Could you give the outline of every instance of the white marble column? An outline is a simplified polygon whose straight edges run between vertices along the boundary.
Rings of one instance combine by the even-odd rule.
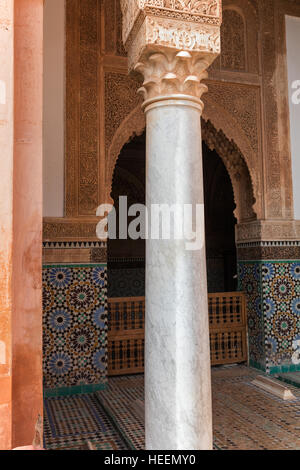
[[[212,445],[212,421],[209,337],[205,243],[199,251],[187,251],[184,240],[149,240],[146,245],[146,318],[145,383],[146,429],[146,449],[210,449]],[[146,108],[147,126],[147,205],[150,211],[152,204],[194,204],[203,204],[203,183],[201,129],[200,120],[201,104],[187,98],[157,101]],[[203,223],[202,229],[203,241],[205,237],[205,228]]]
[[[186,240],[167,240],[148,238],[146,245],[146,329],[145,372],[146,450],[203,450],[212,448],[212,410],[206,265],[202,161],[201,116],[203,105],[200,97],[208,89],[201,81],[207,77],[207,69],[220,52],[221,0],[208,0],[173,2],[166,0],[121,0],[123,15],[123,41],[128,51],[129,69],[141,73],[144,79],[140,92],[144,95],[144,108],[146,115],[147,148],[146,179],[147,206],[150,212],[154,204],[180,205],[191,204],[195,210],[197,205],[203,208],[200,227],[201,247],[196,251],[187,251]]]

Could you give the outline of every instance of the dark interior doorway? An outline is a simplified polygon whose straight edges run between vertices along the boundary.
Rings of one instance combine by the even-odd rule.
[[[237,288],[236,274],[237,268],[235,237],[235,228],[236,220],[234,216],[235,205],[233,191],[230,178],[222,160],[216,152],[209,149],[203,141],[203,162],[206,226],[207,273],[208,277],[208,292],[234,292]],[[108,298],[135,297],[145,296],[145,241],[141,240],[134,241],[129,240],[108,240]],[[141,136],[137,136],[124,146],[120,154],[115,168],[112,189],[112,197],[115,202],[115,207],[118,215],[118,204],[119,196],[128,196],[128,206],[138,203],[145,204],[145,132]]]

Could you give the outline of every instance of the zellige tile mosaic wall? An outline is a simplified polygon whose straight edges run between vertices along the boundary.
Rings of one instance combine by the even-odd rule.
[[[53,394],[84,392],[95,390],[105,386],[107,378],[107,264],[65,265],[44,265],[43,270],[43,364],[44,388],[45,392],[52,390]]]
[[[293,364],[292,357],[295,350],[295,344],[300,338],[300,260],[291,261],[287,260],[281,261],[267,260],[269,261],[239,261],[239,288],[247,294],[247,304],[250,363],[256,367],[260,368],[272,374],[276,373],[300,370],[300,365]]]

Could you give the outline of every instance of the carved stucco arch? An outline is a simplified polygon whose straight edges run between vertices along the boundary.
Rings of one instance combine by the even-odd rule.
[[[222,107],[217,105],[213,100],[206,96],[205,101],[205,110],[203,114],[203,139],[211,150],[216,150],[223,161],[228,172],[232,183],[236,206],[235,216],[239,222],[256,219],[259,214],[258,210],[259,206],[259,182],[255,170],[253,159],[253,151],[250,143],[244,132],[232,116]],[[106,200],[113,204],[110,194],[111,194],[114,171],[117,161],[123,147],[127,143],[133,138],[140,135],[144,132],[146,126],[145,115],[139,104],[128,115],[123,121],[115,133],[108,151],[106,163]]]
[[[224,138],[235,146],[246,166],[248,171],[252,187],[254,200],[253,205],[253,210],[257,217],[257,218],[261,218],[262,210],[262,199],[260,175],[257,170],[257,163],[258,157],[255,153],[248,138],[238,122],[224,107],[219,105],[208,93],[204,98],[205,107],[204,108],[203,117],[204,121],[210,121],[216,132],[221,132],[224,134]],[[228,155],[220,155],[229,173],[232,183],[234,179],[234,171],[228,167],[231,166],[225,163],[228,161]],[[238,203],[238,198],[235,194],[236,199],[236,203]]]
[[[107,200],[113,204],[113,202],[110,195],[112,190],[112,187],[114,171],[118,158],[124,145],[130,141],[133,137],[141,135],[144,131],[146,126],[145,114],[142,110],[141,105],[136,106],[122,122],[115,133],[110,146],[109,146],[106,163],[106,190]]]
[[[225,135],[222,130],[217,131],[210,121],[205,121],[203,118],[202,123],[202,138],[210,150],[215,150],[223,162],[226,168],[230,178],[233,190],[234,199],[236,206],[234,214],[238,222],[243,222],[257,219],[253,208],[253,206],[255,201],[251,179],[248,168],[244,159],[235,143],[229,140]]]

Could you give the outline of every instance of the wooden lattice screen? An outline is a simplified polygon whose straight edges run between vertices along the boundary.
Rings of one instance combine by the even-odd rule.
[[[119,298],[109,299],[108,306],[108,323],[109,327],[108,340],[108,375],[118,375],[144,372],[144,346],[145,324],[145,297],[138,298]],[[236,363],[247,361],[247,341],[245,297],[243,293],[209,294],[209,314],[211,357],[212,365]]]
[[[209,312],[210,340],[211,359],[212,365],[236,363],[247,361],[247,332],[246,309],[246,303],[244,293],[222,293],[220,294],[210,294],[208,298]]]
[[[144,372],[144,362],[145,310],[145,297],[139,298],[119,298],[109,299],[108,304],[108,323],[109,327],[108,340],[108,371],[109,375],[117,375]]]

